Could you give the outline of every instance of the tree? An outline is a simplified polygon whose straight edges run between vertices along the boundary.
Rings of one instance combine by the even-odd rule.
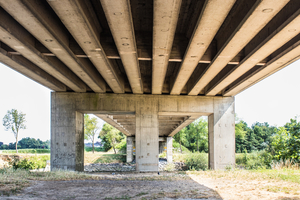
[[[173,136],[174,140],[180,144],[180,150],[182,154],[182,144],[186,144],[187,142],[186,134],[187,130],[187,129],[186,127],[184,128],[178,132],[178,133]]]
[[[121,141],[124,137],[124,135],[118,130],[112,126],[107,123],[105,123],[99,135],[99,136],[105,143],[104,147],[106,144],[107,146],[106,142],[107,143],[113,148],[115,155],[116,153],[116,148],[117,144],[121,142]],[[105,146],[104,148],[106,149]]]
[[[196,141],[197,147],[197,151],[200,152],[200,149],[203,151],[207,152],[208,150],[208,124],[206,120],[202,118],[199,118],[191,124],[191,130],[190,128],[191,133],[194,138],[195,143]],[[200,145],[200,148],[199,147]]]
[[[84,116],[84,138],[88,140],[89,138],[92,142],[93,153],[94,153],[94,149],[95,135],[96,135],[98,130],[99,130],[99,128],[97,124],[97,118],[94,117],[90,118],[90,116],[86,114]]]
[[[16,139],[16,145],[15,143],[16,152],[18,153],[17,147],[18,145],[18,134],[21,129],[26,129],[25,122],[26,122],[25,117],[26,114],[23,114],[21,111],[20,113],[15,109],[10,110],[12,111],[7,111],[7,114],[4,116],[3,121],[3,126],[5,127],[6,131],[10,130],[13,132]]]

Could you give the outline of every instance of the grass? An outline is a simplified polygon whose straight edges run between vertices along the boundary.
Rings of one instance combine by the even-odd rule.
[[[29,154],[27,153],[36,154],[41,154],[50,153],[50,149],[18,149],[18,155],[19,153],[24,154]],[[16,154],[16,150],[2,150],[2,154]]]

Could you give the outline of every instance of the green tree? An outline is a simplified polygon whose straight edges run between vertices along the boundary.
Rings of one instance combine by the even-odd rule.
[[[20,130],[22,129],[26,129],[25,122],[26,122],[25,117],[26,114],[21,113],[23,112],[19,112],[15,109],[11,109],[13,110],[7,111],[7,113],[3,119],[3,126],[5,127],[6,131],[11,130],[13,133],[15,137],[16,141],[15,147],[17,154],[18,152],[18,148],[17,150],[18,144],[18,135]]]
[[[182,144],[186,144],[188,142],[186,136],[187,129],[186,127],[184,128],[178,132],[178,133],[173,136],[174,140],[180,144],[180,150],[182,154]]]
[[[190,124],[188,132],[188,136],[190,144],[189,149],[191,150],[195,150],[195,147],[198,152],[203,151],[208,152],[208,125],[207,120],[201,117]]]
[[[105,143],[106,147],[103,148],[107,149],[107,143],[113,148],[115,155],[116,153],[116,148],[118,143],[120,143],[125,136],[118,130],[112,126],[107,123],[105,123],[99,135],[99,136]]]
[[[84,117],[84,137],[87,141],[89,138],[92,142],[92,146],[93,152],[94,154],[94,147],[95,137],[99,129],[97,121],[97,118],[94,117],[90,118],[91,117],[87,114],[85,114]]]

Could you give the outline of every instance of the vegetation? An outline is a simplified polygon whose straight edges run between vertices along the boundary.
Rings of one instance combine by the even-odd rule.
[[[45,168],[46,166],[46,161],[49,160],[50,160],[50,155],[46,155],[38,156],[34,155],[36,156],[30,156],[32,157],[22,159],[16,158],[10,163],[14,169],[36,169]]]
[[[22,139],[18,142],[18,151],[21,153],[20,149],[50,149],[50,141],[48,140],[44,142],[39,139],[31,138],[27,137]],[[6,144],[0,145],[0,149],[15,149],[15,147],[16,143],[11,143],[8,145],[4,145]],[[24,151],[23,152],[24,154]]]
[[[20,149],[19,148],[18,153],[33,154],[39,154],[50,153],[50,149]],[[15,154],[16,152],[16,150],[3,150],[2,153],[4,153]]]
[[[90,118],[91,117],[87,114],[85,114],[84,117],[84,139],[88,140],[89,138],[92,142],[92,151],[94,154],[94,150],[95,136],[96,136],[99,129],[97,122],[97,118],[94,117]]]
[[[105,123],[99,135],[99,139],[100,137],[104,143],[104,149],[107,151],[112,148],[113,148],[115,154],[117,153],[116,150],[117,149],[126,149],[126,136],[118,130],[112,126],[107,123]]]
[[[181,153],[182,152],[184,147],[188,149],[189,151],[194,152],[196,151],[201,152],[208,152],[208,135],[207,120],[201,117],[183,129],[179,132],[173,137],[175,141],[175,142],[179,143],[180,149]]]
[[[17,154],[18,152],[18,135],[20,130],[22,129],[26,129],[25,122],[26,122],[25,117],[26,114],[21,113],[23,112],[18,112],[18,110],[14,109],[11,110],[6,112],[8,113],[3,117],[3,125],[7,131],[11,130],[12,131],[14,135],[16,140],[15,147]]]

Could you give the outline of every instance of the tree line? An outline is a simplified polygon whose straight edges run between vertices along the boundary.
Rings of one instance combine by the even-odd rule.
[[[235,145],[236,153],[250,153],[256,151],[264,151],[270,154],[274,159],[279,160],[293,159],[296,162],[300,162],[300,122],[295,118],[286,123],[284,126],[280,127],[271,126],[266,122],[262,123],[256,122],[249,127],[245,121],[241,120],[237,120],[235,127]],[[208,125],[207,120],[200,118],[195,121],[180,131],[173,137],[175,141],[173,146],[178,146],[181,152],[185,150],[193,152],[197,151],[200,152],[208,152]]]
[[[40,141],[42,140],[38,139],[27,137],[28,138],[24,138],[19,141],[18,142],[17,148],[20,149],[50,149],[50,142],[49,140],[45,141]],[[0,142],[0,149],[3,150],[10,150],[15,149],[16,143],[10,143],[7,145],[2,142]]]

